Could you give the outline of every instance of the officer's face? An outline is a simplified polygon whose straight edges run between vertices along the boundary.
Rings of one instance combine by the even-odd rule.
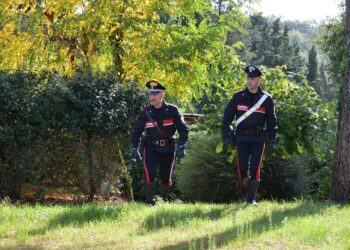
[[[150,104],[153,106],[159,106],[163,101],[165,94],[164,92],[159,92],[157,93],[150,93],[149,96]]]
[[[259,85],[261,82],[261,77],[248,77],[247,80],[247,86],[248,90],[253,90],[251,91],[257,90]]]

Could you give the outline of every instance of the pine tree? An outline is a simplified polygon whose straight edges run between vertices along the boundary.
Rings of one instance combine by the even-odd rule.
[[[334,98],[334,92],[335,94],[334,86],[332,89],[332,86],[329,86],[329,82],[324,63],[321,63],[319,70],[318,80],[319,86],[319,90],[318,92],[320,96],[328,100],[330,100]]]
[[[307,80],[310,82],[308,83],[314,84],[317,78],[317,71],[318,67],[317,56],[317,52],[315,46],[311,46],[313,47],[309,50],[308,57],[308,69]]]
[[[278,18],[273,22],[271,36],[271,44],[273,48],[273,53],[269,61],[273,65],[271,66],[283,65],[282,58],[281,48],[282,44],[282,37],[280,33],[280,19]]]
[[[298,73],[303,71],[304,61],[300,54],[300,48],[298,43],[292,45],[291,50],[291,61],[289,65],[289,70],[293,72],[297,72]]]

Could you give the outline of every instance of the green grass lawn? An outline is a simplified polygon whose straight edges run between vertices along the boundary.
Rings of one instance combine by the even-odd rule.
[[[5,204],[0,204],[0,249],[350,249],[350,205],[342,206],[327,202],[315,202],[304,200],[282,203],[264,201],[257,206],[248,206],[244,204],[160,204],[155,207],[149,207],[143,204],[136,203],[117,206],[91,204],[79,206],[51,206],[39,205],[35,206],[25,205],[16,206]]]

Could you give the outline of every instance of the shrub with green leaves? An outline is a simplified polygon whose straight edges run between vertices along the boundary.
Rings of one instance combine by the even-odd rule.
[[[278,136],[277,151],[280,156],[287,157],[294,154],[311,153],[320,150],[328,150],[332,149],[332,137],[335,136],[336,126],[336,111],[333,103],[324,103],[311,86],[305,83],[301,83],[297,84],[290,81],[280,68],[275,68],[268,71],[264,76],[264,81],[263,88],[273,96],[278,122]]]
[[[220,140],[219,136],[209,134],[203,131],[191,135],[189,148],[186,156],[176,168],[174,173],[178,189],[180,190],[183,199],[192,201],[221,202],[230,201],[237,198],[237,172],[232,164],[226,161],[227,155],[216,153],[216,145]]]
[[[0,72],[0,157],[0,196],[7,195],[18,198],[23,184],[44,184],[60,186],[78,186],[84,191],[95,193],[102,179],[108,178],[113,185],[118,187],[119,181],[127,176],[123,160],[124,149],[129,153],[129,144],[126,138],[130,132],[138,110],[146,102],[143,93],[131,84],[121,84],[116,76],[105,74],[78,73],[72,77],[66,77],[51,73],[36,75],[18,72],[12,73]]]
[[[324,171],[325,163],[314,154],[307,154],[295,155],[286,159],[277,156],[266,159],[263,166],[261,176],[261,183],[260,196],[264,198],[285,199],[289,199],[303,197],[312,197],[319,198],[325,190],[321,190],[323,184],[323,180],[319,174],[320,170]]]
[[[231,164],[227,161],[228,155],[221,153],[217,153],[215,146],[220,140],[219,136],[202,131],[192,134],[186,156],[182,161],[175,169],[176,187],[180,192],[180,197],[188,201],[223,202],[228,202],[237,200],[239,189],[237,173],[237,161],[234,149],[231,156],[233,159]],[[261,199],[292,199],[298,197],[303,197],[326,198],[329,187],[330,174],[329,169],[329,163],[318,155],[311,153],[305,153],[300,155],[296,155],[284,159],[278,156],[269,156],[264,160],[261,171],[261,181],[258,196]]]
[[[38,79],[32,74],[27,74],[19,72],[11,74],[0,71],[0,193],[6,192],[13,197],[19,197],[20,193],[20,187],[21,183],[26,182],[30,175],[29,162],[24,159],[24,153],[33,146],[40,132],[39,126],[36,127],[37,122],[33,114],[35,107],[32,96],[36,94],[36,89],[38,85]]]

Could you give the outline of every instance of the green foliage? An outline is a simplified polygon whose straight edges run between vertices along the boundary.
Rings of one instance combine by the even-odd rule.
[[[327,70],[327,66],[323,61],[320,65],[319,72],[319,76],[314,87],[316,91],[321,97],[330,102],[336,100],[336,96],[339,90],[339,85],[333,83],[333,79],[331,78],[329,70]]]
[[[262,197],[268,198],[287,199],[291,199],[299,197],[327,198],[329,191],[327,180],[322,179],[327,176],[330,177],[329,172],[325,176],[325,171],[329,170],[330,162],[326,162],[326,159],[319,158],[314,154],[309,154],[305,154],[292,156],[287,159],[283,159],[279,157],[270,157],[266,160],[262,170],[261,176],[262,176],[260,193]]]
[[[36,1],[16,2],[7,0],[0,3],[0,69],[6,69],[27,70],[37,72],[48,70],[54,71],[71,76],[78,69],[88,69],[94,72],[113,72],[123,83],[132,80],[141,85],[147,80],[155,78],[167,84],[167,89],[174,93],[184,101],[188,102],[194,88],[210,79],[209,65],[216,65],[216,58],[222,53],[226,46],[226,37],[229,30],[242,30],[245,17],[241,7],[246,3],[251,3],[253,0],[245,0],[237,2],[225,1],[225,12],[218,11],[210,1],[204,0],[195,1],[185,0],[177,0],[172,2],[155,0],[145,1],[120,1],[116,0],[96,1],[70,0],[58,1]],[[239,46],[237,40],[230,45]],[[232,55],[236,54],[234,50],[227,51]]]
[[[286,20],[281,23],[285,26],[291,31],[289,31],[289,35],[291,42],[291,44],[297,44],[299,45],[301,54],[306,56],[318,33],[320,29],[321,25],[314,20],[299,21],[299,20]]]
[[[107,179],[119,189],[118,178],[124,178],[122,149],[128,147],[128,142],[124,138],[130,131],[137,112],[145,101],[143,93],[131,85],[120,84],[119,80],[111,75],[77,74],[72,77],[63,77],[49,72],[38,76],[25,73],[12,73],[0,72],[1,104],[0,114],[1,120],[0,129],[1,156],[0,181],[0,194],[18,198],[23,184],[44,183],[50,185],[79,186],[85,192],[92,188],[97,189],[102,179]],[[90,188],[85,182],[90,178]]]
[[[33,109],[35,105],[32,101],[32,97],[35,93],[35,88],[38,83],[37,79],[32,74],[16,73],[10,75],[0,71],[0,128],[0,188],[1,192],[9,191],[9,195],[15,197],[19,197],[20,187],[21,183],[25,182],[29,174],[28,162],[23,159],[25,151],[31,147],[33,142],[40,132],[40,127],[35,128],[36,116],[33,116]]]
[[[323,104],[321,100],[311,86],[305,83],[301,84],[296,84],[289,81],[280,68],[277,68],[269,71],[265,75],[265,83],[263,86],[273,97],[275,102],[276,114],[278,118],[278,154],[284,156],[291,155],[295,153],[300,154],[304,152],[312,152],[318,148],[318,139],[327,137],[335,129],[335,111],[328,105]]]
[[[227,153],[218,153],[215,147],[221,139],[218,136],[201,131],[192,134],[186,157],[175,170],[176,187],[180,192],[180,197],[186,200],[193,201],[220,202],[229,202],[237,199],[239,190],[237,172],[236,151],[233,149],[228,159]],[[304,153],[299,155],[295,154],[284,159],[279,156],[273,155],[265,155],[265,159],[263,163],[261,175],[261,184],[259,190],[259,197],[262,199],[292,199],[298,197],[303,197],[326,198],[329,192],[331,161],[330,162],[331,154],[324,156],[317,153]]]
[[[140,97],[142,93],[131,85],[121,85],[116,77],[109,75],[101,75],[77,74],[69,78],[66,87],[70,90],[68,103],[69,107],[69,119],[68,130],[74,133],[78,133],[87,132],[103,136],[113,134],[124,134],[130,130],[134,121],[135,113],[142,105],[145,99]]]
[[[224,202],[234,200],[237,196],[237,183],[235,180],[236,172],[232,165],[226,161],[226,156],[223,154],[216,154],[216,145],[220,140],[219,136],[211,135],[203,132],[199,132],[192,135],[186,157],[182,161],[180,165],[176,167],[174,174],[178,188],[182,194],[182,198],[186,200],[212,202]]]
[[[308,70],[307,79],[311,84],[314,83],[317,78],[318,69],[317,52],[315,46],[311,46],[313,47],[309,50],[308,59]]]
[[[129,173],[132,181],[132,191],[133,189],[134,198],[136,201],[140,201],[144,200],[145,196],[145,173],[144,171],[143,162],[135,162],[131,160],[130,154],[125,156],[126,164]]]
[[[329,62],[326,69],[330,72],[334,84],[339,88],[341,83],[343,82],[343,78],[345,70],[346,62],[345,63],[346,57],[344,51],[346,51],[345,24],[345,11],[339,18],[335,18],[328,21],[322,28],[319,34],[318,43],[321,49],[329,58]]]
[[[289,30],[286,24],[282,31],[280,19],[271,20],[259,13],[250,16],[251,25],[247,27],[248,30],[244,40],[245,50],[241,53],[245,62],[272,67],[286,65],[288,68],[284,71],[294,72],[292,73],[302,75],[304,70],[304,62],[300,55],[299,47],[297,43],[292,44],[289,37]],[[300,82],[300,76],[294,78]]]
[[[319,86],[316,86],[319,93],[328,100],[332,100],[336,99],[340,89],[341,84],[344,79],[344,75],[346,64],[346,56],[344,52],[346,49],[345,26],[345,8],[339,17],[331,19],[324,23],[321,27],[316,40],[318,46],[325,56],[326,58],[325,62],[321,65],[320,69],[320,73]]]

